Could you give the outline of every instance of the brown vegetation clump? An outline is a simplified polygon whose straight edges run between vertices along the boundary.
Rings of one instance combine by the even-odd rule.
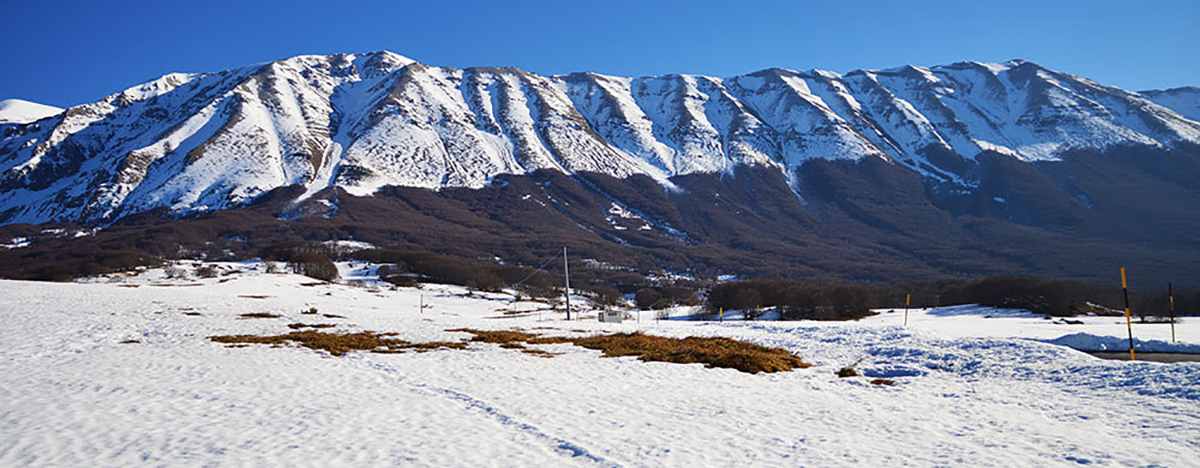
[[[202,314],[198,312],[190,311],[186,311],[188,312],[183,312],[184,315],[189,316],[202,316]]]
[[[265,319],[276,318],[281,317],[277,314],[265,313],[260,313],[247,313],[239,315],[240,318],[247,319]]]
[[[338,278],[338,271],[336,266],[330,258],[320,253],[312,252],[296,252],[291,254],[288,260],[288,267],[294,272],[308,277],[325,281],[332,281]]]
[[[406,347],[420,353],[431,351],[444,348],[451,349],[457,349],[461,350],[467,348],[467,343],[461,342],[426,342],[422,343],[413,343]]]
[[[452,332],[465,332],[475,335],[469,340],[475,342],[479,342],[501,344],[518,343],[541,344],[548,344],[569,342],[568,339],[560,337],[540,337],[539,335],[517,331],[506,330],[494,331],[463,328],[446,330]]]
[[[490,331],[462,328],[445,330],[451,332],[464,332],[474,335],[469,341],[501,344],[515,342],[523,342],[538,336],[534,334],[515,331]]]
[[[316,329],[327,328],[331,328],[337,326],[334,324],[313,324],[297,323],[293,323],[288,325],[289,328],[294,330],[304,328],[312,328]]]
[[[585,348],[601,350],[606,357],[637,356],[644,361],[655,361],[679,363],[702,363],[709,367],[730,368],[749,373],[786,371],[811,366],[784,349],[767,347],[727,338],[686,337],[682,339],[653,336],[640,333],[628,333],[571,339],[572,343]]]
[[[540,337],[535,334],[509,330],[491,331],[460,328],[447,331],[472,333],[471,341],[500,344],[503,349],[518,349],[530,354],[546,357],[555,355],[544,351],[525,348],[523,344],[538,344],[571,343],[585,348],[601,350],[605,357],[638,356],[641,360],[680,363],[703,363],[710,367],[730,368],[749,373],[785,371],[798,368],[806,368],[811,366],[783,349],[766,347],[727,338],[713,338],[691,337],[681,339],[652,336],[640,333],[605,335],[577,338],[555,337]]]
[[[355,350],[383,353],[400,353],[410,349],[420,352],[443,348],[466,349],[470,341],[497,344],[502,348],[516,350],[539,357],[552,357],[557,354],[538,349],[526,348],[528,344],[570,343],[586,348],[600,350],[605,357],[638,356],[641,360],[680,363],[702,363],[709,367],[730,368],[749,373],[786,371],[811,366],[784,349],[766,347],[727,338],[668,338],[635,333],[593,336],[580,338],[546,337],[514,330],[480,330],[459,328],[446,331],[471,333],[473,337],[467,341],[414,343],[388,337],[394,333],[377,334],[372,332],[337,334],[311,330],[297,331],[282,335],[265,336],[247,335],[209,336],[212,341],[233,345],[266,344],[277,346],[287,343],[295,343],[307,348],[326,351],[336,356]],[[296,328],[311,327],[304,324],[291,324]]]
[[[453,332],[464,332],[474,335],[469,341],[498,344],[501,348],[519,350],[528,354],[540,357],[552,357],[558,354],[538,349],[528,348],[524,344],[550,344],[571,342],[567,338],[559,337],[542,337],[535,334],[512,330],[498,331],[490,331],[462,328],[446,330]]]
[[[895,382],[888,379],[878,378],[871,381],[870,383],[874,385],[889,386],[894,386]]]
[[[208,337],[214,342],[230,344],[261,344],[280,345],[291,342],[310,349],[326,351],[337,357],[350,351],[359,350],[386,353],[402,352],[407,349],[413,349],[419,352],[442,348],[464,349],[467,344],[459,342],[445,342],[413,343],[398,339],[390,339],[369,331],[365,332],[344,334],[328,333],[312,330],[306,330],[280,335],[261,336],[253,335],[229,335]]]
[[[839,370],[836,374],[839,378],[843,378],[854,377],[858,376],[859,374],[853,367],[844,367]]]
[[[553,357],[559,354],[537,349],[531,349],[527,348],[522,350],[522,352],[538,357],[543,357],[548,358]]]
[[[128,339],[130,340],[125,340],[118,343],[120,344],[136,344],[140,342],[138,340]]]

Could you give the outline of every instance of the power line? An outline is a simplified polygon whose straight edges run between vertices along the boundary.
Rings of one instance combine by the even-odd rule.
[[[534,276],[540,272],[546,272],[544,268],[556,259],[560,257],[562,252],[557,252],[553,257],[545,262],[534,271],[518,282],[511,287],[515,289],[523,284]]]

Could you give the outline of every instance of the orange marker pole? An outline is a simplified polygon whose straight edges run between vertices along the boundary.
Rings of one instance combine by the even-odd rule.
[[[1175,341],[1175,306],[1173,296],[1172,284],[1168,282],[1169,306],[1171,325],[1172,343],[1176,342]]]
[[[904,325],[906,328],[908,320],[909,305],[910,307],[911,294],[906,294],[906,303],[905,308]]]
[[[1127,320],[1127,325],[1129,340],[1129,348],[1131,361],[1136,360],[1135,355],[1133,337],[1132,339],[1131,316],[1129,302],[1125,268],[1121,267],[1122,286],[1123,290],[1125,305],[1125,312]]]

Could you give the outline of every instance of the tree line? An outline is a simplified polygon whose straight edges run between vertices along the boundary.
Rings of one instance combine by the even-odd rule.
[[[932,307],[965,304],[979,304],[991,307],[1025,309],[1035,313],[1051,316],[1072,316],[1084,314],[1115,315],[1124,314],[1124,296],[1120,288],[1097,286],[1079,282],[1002,276],[972,280],[953,280],[892,285],[876,285],[833,283],[811,283],[787,280],[750,280],[716,284],[709,290],[706,306],[708,312],[778,307],[782,319],[844,320],[860,318],[871,314],[870,309],[903,308],[907,298],[911,307]],[[1168,316],[1168,294],[1164,291],[1130,292],[1132,314],[1144,320]],[[1200,290],[1175,291],[1175,312],[1177,316],[1200,315]]]

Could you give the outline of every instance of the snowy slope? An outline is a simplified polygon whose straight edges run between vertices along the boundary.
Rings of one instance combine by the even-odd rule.
[[[1171,89],[1143,91],[1139,93],[1155,103],[1178,113],[1184,117],[1191,120],[1200,122],[1200,88],[1194,87],[1183,87]]]
[[[889,323],[655,322],[601,324],[591,320],[567,322],[537,309],[545,305],[442,286],[396,290],[367,286],[313,284],[305,277],[261,273],[261,265],[241,264],[259,271],[207,279],[164,279],[162,270],[90,285],[0,281],[0,368],[0,466],[254,465],[291,466],[1021,466],[1195,466],[1199,464],[1200,364],[1131,363],[1099,360],[1067,348],[1025,340],[972,337],[960,322],[960,338],[925,329],[933,314],[905,329]],[[523,329],[554,336],[638,330],[664,336],[724,336],[788,349],[815,366],[783,373],[753,375],[726,369],[600,357],[598,352],[563,344],[538,346],[559,355],[544,359],[490,344],[472,344],[469,349],[400,354],[351,353],[338,358],[298,347],[226,347],[205,339],[212,334],[285,334],[291,322],[337,324],[332,330],[393,332],[410,341],[460,340],[468,337],[449,328]],[[864,377],[837,379],[836,370],[854,363]],[[247,311],[280,314],[278,319],[239,319]],[[868,384],[871,378],[891,378],[893,388]],[[310,307],[338,317],[301,314]]]
[[[0,101],[0,124],[11,123],[23,124],[32,122],[61,113],[63,109],[27,101],[16,99],[8,99]]]
[[[671,177],[696,173],[726,173],[741,165],[774,167],[794,184],[796,168],[813,159],[854,160],[883,157],[931,180],[969,190],[977,184],[970,167],[983,150],[1030,161],[1055,160],[1066,150],[1137,146],[1170,147],[1181,142],[1200,143],[1200,124],[1151,101],[1148,94],[1132,93],[1020,61],[997,64],[972,63],[850,72],[767,70],[730,78],[684,75],[627,78],[585,73],[546,77],[511,68],[453,68],[428,66],[389,52],[298,57],[216,73],[172,74],[28,124],[8,124],[0,138],[0,222],[100,221],[161,207],[183,214],[238,206],[270,190],[287,185],[305,186],[304,199],[334,185],[365,196],[386,185],[432,188],[487,186],[496,175],[537,171],[596,172],[620,178],[642,173],[669,186]]]

